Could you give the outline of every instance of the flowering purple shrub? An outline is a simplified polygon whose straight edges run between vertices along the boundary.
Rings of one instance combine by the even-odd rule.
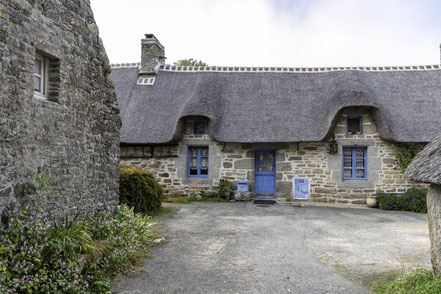
[[[145,255],[154,235],[149,218],[133,214],[133,210],[121,205],[115,216],[108,212],[104,212],[97,217],[80,220],[76,217],[55,223],[51,222],[44,218],[37,218],[31,215],[28,209],[20,211],[9,211],[7,225],[0,228],[0,293],[102,293],[110,291],[109,277],[113,274],[122,272]]]

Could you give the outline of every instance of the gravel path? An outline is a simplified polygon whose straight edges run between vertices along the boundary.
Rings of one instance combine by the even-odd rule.
[[[429,242],[426,215],[413,213],[349,208],[319,207],[294,207],[286,205],[261,206],[250,203],[195,203],[182,206],[179,212],[167,220],[162,228],[169,242],[151,251],[155,258],[146,260],[143,270],[128,278],[122,278],[114,283],[112,289],[114,293],[289,293],[370,293],[367,289],[358,285],[366,285],[383,272],[400,269],[409,269],[418,266],[430,266]]]

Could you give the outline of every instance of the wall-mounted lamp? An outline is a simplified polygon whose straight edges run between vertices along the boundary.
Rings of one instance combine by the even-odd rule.
[[[336,142],[334,135],[332,139],[329,143],[329,153],[332,154],[337,154],[338,152],[338,145],[337,140]]]

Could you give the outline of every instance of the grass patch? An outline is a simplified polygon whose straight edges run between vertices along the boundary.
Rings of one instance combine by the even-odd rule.
[[[433,277],[433,270],[424,269],[420,268],[409,274],[402,275],[395,279],[391,281],[381,281],[372,289],[374,293],[383,294],[430,294],[441,293],[441,276]]]
[[[146,215],[150,216],[152,222],[157,223],[165,219],[178,212],[180,209],[179,207],[169,206],[161,206],[159,209],[153,212],[146,213]]]

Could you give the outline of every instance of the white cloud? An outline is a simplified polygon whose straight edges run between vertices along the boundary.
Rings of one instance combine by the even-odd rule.
[[[99,30],[111,62],[137,62],[140,58],[140,41],[144,33],[154,33],[166,49],[167,62],[171,63],[182,58],[197,58],[214,65],[273,66],[341,66],[374,65],[430,64],[439,63],[439,43],[441,39],[441,22],[436,12],[441,6],[434,0],[280,0],[163,0],[159,1],[143,0],[110,1],[106,0],[91,0]]]

